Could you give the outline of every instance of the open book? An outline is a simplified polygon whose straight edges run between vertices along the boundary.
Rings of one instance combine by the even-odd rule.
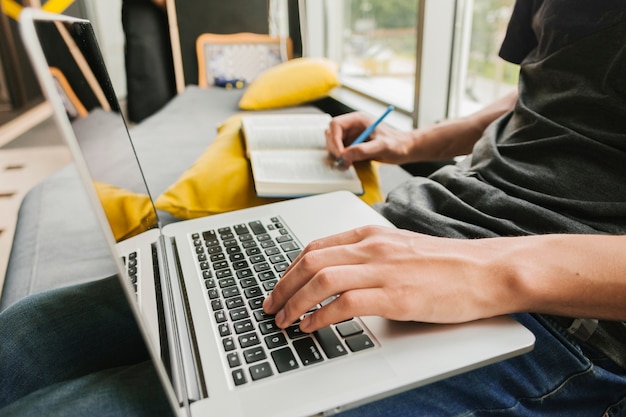
[[[325,132],[332,118],[326,114],[283,114],[281,115],[254,115],[242,117],[242,127],[246,145],[246,151],[251,164],[257,195],[264,197],[290,197],[316,194],[340,190],[348,190],[360,196],[364,191],[360,180],[353,166],[347,169],[334,167],[334,161],[326,151]]]

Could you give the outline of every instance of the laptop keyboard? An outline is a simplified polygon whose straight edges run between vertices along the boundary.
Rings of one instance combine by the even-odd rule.
[[[135,294],[137,293],[138,271],[138,255],[136,251],[134,251],[125,256],[122,257],[122,261],[125,267],[126,267],[126,271],[131,282],[134,288]]]
[[[264,300],[288,266],[303,249],[279,217],[273,217],[263,221],[254,221],[192,235],[200,270],[206,287],[208,301],[221,342],[226,370],[235,386],[241,386],[280,374],[348,355],[376,346],[358,319],[353,319],[324,328],[311,334],[301,333],[297,323],[282,331],[275,325],[274,317],[263,312],[262,305]]]

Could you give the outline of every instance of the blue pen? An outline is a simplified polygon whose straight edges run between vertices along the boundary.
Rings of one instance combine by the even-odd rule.
[[[366,129],[352,142],[350,146],[353,146],[361,143],[365,141],[389,113],[394,110],[394,106],[390,105],[380,117],[371,125]],[[339,157],[335,162],[336,168],[344,163],[343,157]]]

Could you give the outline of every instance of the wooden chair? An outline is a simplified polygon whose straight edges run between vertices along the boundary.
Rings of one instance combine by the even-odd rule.
[[[292,40],[288,38],[273,37],[269,35],[251,33],[219,34],[203,33],[196,40],[196,50],[198,61],[198,86],[205,87],[216,84],[228,87],[237,87],[251,82],[262,72],[292,57]]]
[[[88,111],[78,97],[65,76],[61,70],[55,67],[50,67],[49,69],[52,75],[63,102],[66,111],[71,119],[85,117],[88,113]]]

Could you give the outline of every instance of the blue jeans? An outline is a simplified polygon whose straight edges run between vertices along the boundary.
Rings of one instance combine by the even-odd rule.
[[[95,415],[102,416],[164,416],[170,414],[166,399],[116,278],[112,278],[28,297],[0,314],[0,416],[54,415],[71,416]],[[527,354],[346,411],[342,416],[583,416],[613,417],[626,415],[626,372],[590,348],[576,343],[543,318],[524,314],[514,316],[537,336],[536,348]],[[280,393],[276,393],[276,401],[280,401]]]
[[[117,278],[114,277],[33,295],[22,300],[0,313],[0,416],[126,416],[165,416],[170,414],[166,398]]]

